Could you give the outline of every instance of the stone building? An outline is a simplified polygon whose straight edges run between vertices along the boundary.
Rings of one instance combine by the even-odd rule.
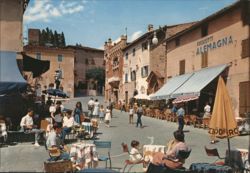
[[[192,23],[188,23],[170,26],[165,26],[161,28],[153,30],[153,25],[148,25],[148,31],[140,37],[129,44],[123,49],[123,63],[124,61],[123,70],[122,86],[119,91],[120,97],[128,103],[128,100],[133,97],[136,93],[138,98],[144,98],[148,95],[157,91],[164,83],[164,78],[166,71],[165,47],[162,43],[165,38],[170,36],[194,24],[192,21]],[[153,44],[152,41],[153,37],[157,38],[158,42],[157,44]]]
[[[101,89],[105,86],[99,86],[102,87],[98,89],[96,85],[96,81],[98,86],[98,81],[90,80],[86,79],[86,72],[91,69],[99,68],[103,69],[105,68],[104,57],[104,51],[102,50],[88,47],[80,46],[67,46],[67,48],[69,48],[74,49],[75,53],[75,57],[74,74],[74,80],[75,92],[79,95],[92,95],[103,94]]]
[[[127,44],[127,36],[121,36],[121,37],[120,41],[116,43],[112,43],[112,41],[110,38],[107,43],[106,41],[104,46],[104,50],[105,70],[106,68],[105,77],[105,100],[109,100],[110,99],[115,102],[116,102],[120,99],[119,93],[122,85],[123,65],[123,54],[122,50]]]
[[[42,90],[52,87],[55,88],[55,74],[56,70],[61,70],[62,74],[62,79],[59,87],[71,97],[74,97],[74,78],[75,56],[75,50],[71,48],[61,48],[44,46],[32,45],[27,45],[25,46],[24,47],[24,53],[29,56],[40,60],[46,60],[50,61],[50,67],[48,71],[43,74],[39,77],[34,79],[30,73],[25,73],[29,84],[34,85],[32,86],[40,85]]]
[[[232,100],[235,116],[243,116],[245,112],[250,112],[250,38],[250,1],[237,1],[237,2],[211,15],[188,28],[166,39],[166,52],[167,64],[166,73],[165,77],[167,78],[166,84],[151,98],[182,99],[187,101],[187,106],[193,107],[198,106],[199,112],[203,112],[203,108],[206,101],[213,105],[218,78],[221,75],[224,79]],[[173,92],[169,91],[172,87]]]

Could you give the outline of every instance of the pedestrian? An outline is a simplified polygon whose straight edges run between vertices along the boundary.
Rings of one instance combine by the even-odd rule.
[[[126,104],[124,99],[122,102],[121,100],[121,113],[122,111],[126,112]]]
[[[133,118],[134,110],[132,106],[133,105],[130,105],[129,114],[129,124],[133,124]]]
[[[136,127],[138,127],[139,123],[141,128],[142,128],[142,123],[141,118],[143,114],[143,109],[140,103],[139,106],[137,110],[137,120]]]
[[[105,121],[106,127],[110,127],[111,116],[109,107],[107,106],[105,114]]]
[[[93,98],[90,98],[89,103],[88,101],[88,106],[89,114],[88,114],[91,119],[92,115],[94,107],[94,103],[95,103]]]
[[[171,112],[174,116],[175,114],[176,116],[177,108],[176,104],[174,104],[171,110]]]
[[[110,109],[111,119],[113,115],[113,113],[112,115],[113,107],[113,103],[110,98],[109,101],[108,105]]]
[[[81,124],[81,120],[80,117],[83,113],[82,106],[81,102],[77,102],[75,108],[73,112],[73,117],[75,122],[80,125]]]
[[[176,113],[177,114],[178,122],[178,126],[179,124],[178,129],[179,131],[183,131],[184,125],[184,119],[185,111],[183,107],[183,104],[181,104],[180,103],[179,108]]]
[[[101,124],[104,120],[104,118],[105,110],[103,105],[100,105],[100,109],[99,114],[100,122]],[[111,114],[111,109],[110,112]]]
[[[99,103],[97,98],[94,103],[93,116],[95,118],[97,118],[99,115]]]
[[[27,133],[35,133],[35,142],[34,146],[40,146],[38,142],[42,133],[43,133],[43,131],[39,129],[37,129],[37,125],[36,127],[33,122],[33,118],[34,112],[32,108],[28,108],[28,113],[22,118],[20,123],[21,131],[23,131]]]

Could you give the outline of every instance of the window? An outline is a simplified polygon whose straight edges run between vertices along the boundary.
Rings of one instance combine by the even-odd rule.
[[[208,35],[208,24],[204,24],[201,28],[201,36],[204,37]]]
[[[91,64],[94,65],[95,65],[95,63],[94,59],[92,59]]]
[[[204,68],[208,66],[208,52],[204,52],[203,54],[202,52],[201,66],[201,68]]]
[[[128,60],[128,52],[126,52],[125,57],[126,60]]]
[[[36,59],[41,60],[41,53],[36,53]]]
[[[243,58],[250,57],[250,48],[249,50],[250,44],[250,39],[249,39],[242,40],[242,44],[241,42],[242,46],[242,50],[241,57]]]
[[[131,72],[131,81],[135,81],[136,79],[136,71],[135,70]]]
[[[250,112],[250,81],[245,81],[247,82],[240,82],[239,87],[239,109],[240,115],[244,115],[244,113],[249,112]]]
[[[125,77],[125,83],[129,82],[128,81],[128,74],[126,72]]]
[[[135,47],[133,50],[133,56],[135,56]]]
[[[58,62],[62,62],[63,60],[63,56],[62,55],[58,55]]]
[[[148,44],[149,43],[145,42],[143,43],[142,44],[142,51],[149,49],[148,48]]]
[[[181,60],[179,63],[179,73],[180,75],[185,74],[185,60]]]
[[[148,75],[148,66],[145,66],[141,68],[141,76],[143,77],[147,77]]]
[[[175,45],[176,47],[180,46],[180,38],[176,38],[175,41]]]

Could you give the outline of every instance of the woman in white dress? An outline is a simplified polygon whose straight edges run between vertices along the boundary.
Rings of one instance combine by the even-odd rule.
[[[93,117],[94,116],[96,119],[99,115],[99,104],[98,99],[96,99],[94,105]]]
[[[110,127],[111,116],[111,112],[109,106],[107,106],[105,114],[105,121],[106,127]]]

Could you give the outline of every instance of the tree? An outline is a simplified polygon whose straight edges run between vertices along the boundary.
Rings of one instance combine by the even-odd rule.
[[[65,40],[64,33],[62,31],[61,38],[61,45],[64,46],[66,45]]]
[[[58,34],[56,30],[54,32],[54,40],[53,45],[57,47],[58,47],[59,43],[58,42]]]

